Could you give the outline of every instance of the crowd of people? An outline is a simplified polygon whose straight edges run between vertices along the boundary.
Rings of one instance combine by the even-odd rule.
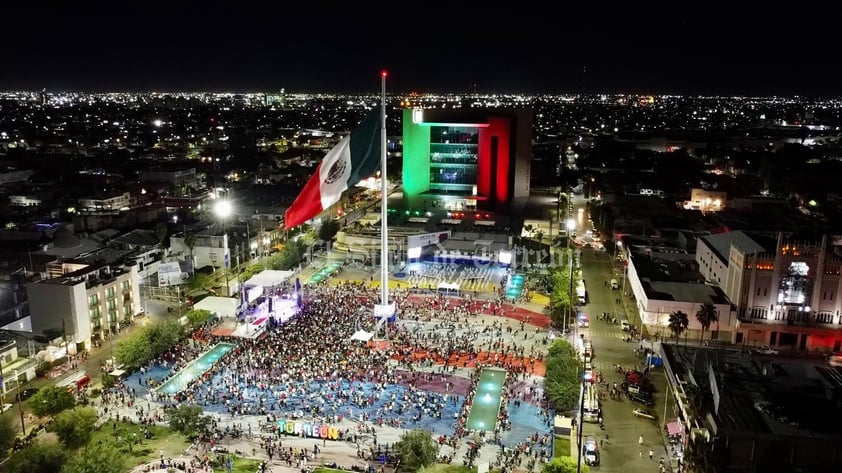
[[[522,401],[538,405],[544,400],[535,389],[515,390],[510,384],[528,379],[542,359],[547,335],[522,323],[516,328],[498,322],[488,323],[477,314],[498,312],[500,303],[442,296],[418,297],[401,290],[391,293],[398,306],[398,322],[388,327],[388,343],[382,347],[351,339],[351,335],[360,330],[373,331],[376,321],[371,312],[380,295],[365,284],[349,283],[340,285],[321,285],[304,288],[301,313],[256,339],[238,339],[236,347],[217,361],[210,370],[174,395],[153,389],[164,382],[141,372],[141,384],[151,387],[148,399],[160,401],[169,407],[188,402],[231,418],[250,415],[262,416],[270,426],[283,419],[301,419],[335,425],[347,420],[363,425],[427,429],[447,437],[468,435],[463,426],[471,402],[467,387],[448,381],[459,370],[467,368],[477,377],[477,366],[493,366],[506,369],[509,374],[495,437],[509,426],[509,399],[518,407]],[[173,367],[173,373],[224,339],[205,328],[187,342],[161,356],[155,363]],[[297,463],[296,457],[279,448],[279,444],[264,444],[267,453]],[[359,440],[353,431],[341,431],[342,440]],[[150,410],[136,412],[143,418],[153,418],[161,413]],[[132,393],[123,393],[119,399],[133,399]]]

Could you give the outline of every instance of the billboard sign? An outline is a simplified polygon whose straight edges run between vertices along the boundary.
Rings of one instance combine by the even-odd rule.
[[[423,247],[434,244],[442,243],[451,237],[451,231],[443,231],[428,233],[407,236],[407,242],[408,248]]]

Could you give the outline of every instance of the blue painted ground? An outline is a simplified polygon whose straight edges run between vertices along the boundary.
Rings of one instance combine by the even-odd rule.
[[[318,407],[320,414],[349,416],[358,421],[362,413],[370,423],[382,418],[386,424],[389,420],[400,419],[404,428],[429,430],[441,435],[451,435],[455,432],[456,416],[461,410],[464,397],[460,397],[454,404],[451,396],[446,402],[441,394],[419,390],[411,391],[407,386],[387,384],[381,389],[373,383],[351,382],[344,381],[337,386],[337,382],[282,383],[271,388],[247,387],[241,384],[239,390],[247,413],[258,414],[261,403],[266,412],[274,412],[281,416],[292,416],[311,412],[313,407]],[[229,402],[219,390],[224,376],[217,374],[193,391],[197,401],[208,411],[227,414]],[[214,396],[207,396],[209,386],[213,386]],[[234,403],[241,402],[236,399],[229,399]]]
[[[159,365],[154,365],[143,374],[139,370],[124,380],[124,385],[134,388],[136,393],[140,396],[144,396],[152,389],[147,384],[150,379],[154,380],[157,386],[161,381],[172,373],[172,366],[171,364],[166,367]],[[139,384],[141,377],[144,381],[144,385]]]
[[[552,434],[552,428],[547,424],[538,407],[528,403],[522,402],[520,407],[516,408],[513,401],[509,401],[508,406],[509,418],[511,422],[511,430],[504,431],[501,437],[502,444],[506,446],[513,446],[525,440],[529,437],[537,432],[541,437],[545,434]]]

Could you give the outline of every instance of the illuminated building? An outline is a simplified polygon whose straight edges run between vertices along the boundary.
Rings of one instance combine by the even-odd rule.
[[[403,192],[408,205],[415,208],[461,210],[485,209],[506,212],[514,198],[527,198],[529,194],[530,155],[532,119],[530,111],[525,109],[474,110],[470,109],[427,109],[415,108],[403,110]]]
[[[825,236],[817,241],[788,240],[782,233],[775,239],[735,231],[701,237],[697,245],[696,258],[701,273],[708,281],[719,285],[734,305],[738,321],[733,342],[750,346],[766,345],[784,349],[826,351],[842,351],[842,276],[842,238]]]

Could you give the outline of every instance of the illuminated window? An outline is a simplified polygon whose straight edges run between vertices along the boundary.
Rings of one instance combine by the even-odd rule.
[[[808,303],[811,296],[812,286],[812,281],[808,278],[809,268],[807,264],[803,262],[792,262],[785,273],[781,277],[777,300],[778,304],[797,305],[804,305]]]

